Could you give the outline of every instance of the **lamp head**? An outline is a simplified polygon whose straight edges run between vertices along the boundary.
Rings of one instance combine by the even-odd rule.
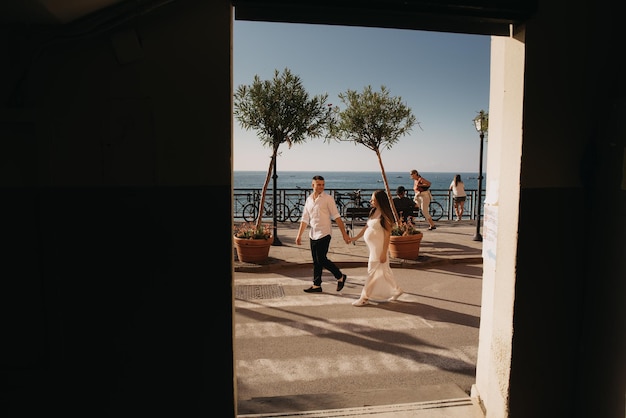
[[[475,125],[476,130],[480,133],[484,133],[487,131],[488,127],[488,116],[482,109],[479,113],[479,115],[474,118],[473,121]]]

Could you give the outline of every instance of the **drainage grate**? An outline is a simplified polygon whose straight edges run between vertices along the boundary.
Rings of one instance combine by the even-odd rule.
[[[272,284],[274,285],[235,285],[235,299],[247,300],[280,298],[284,297],[284,292],[283,288],[279,285]]]

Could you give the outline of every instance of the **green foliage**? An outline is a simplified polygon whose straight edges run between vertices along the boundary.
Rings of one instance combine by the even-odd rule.
[[[331,112],[331,105],[325,105],[329,95],[317,95],[310,98],[299,77],[292,74],[290,70],[286,68],[282,74],[276,69],[273,79],[262,81],[256,74],[251,85],[240,85],[234,94],[234,116],[245,130],[255,129],[264,146],[276,148],[283,142],[287,143],[290,148],[292,144],[303,142],[307,139],[325,135]]]
[[[331,126],[331,136],[340,141],[350,141],[361,144],[377,152],[384,148],[389,149],[403,136],[410,132],[417,120],[409,107],[403,103],[401,97],[391,97],[385,86],[381,86],[381,92],[373,92],[371,86],[367,86],[361,93],[349,89],[344,93],[339,94],[340,99],[347,107],[342,112],[335,108],[336,117]]]
[[[413,217],[408,217],[406,222],[401,219],[392,227],[391,236],[399,236],[416,235],[422,233],[413,222]]]
[[[272,234],[272,227],[267,224],[263,224],[258,226],[253,223],[243,222],[239,226],[235,227],[234,234],[237,238],[248,239],[269,239]]]

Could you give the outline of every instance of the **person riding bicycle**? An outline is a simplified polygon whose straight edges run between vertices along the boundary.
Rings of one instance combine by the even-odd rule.
[[[434,221],[433,221],[429,211],[429,207],[432,196],[430,190],[431,182],[421,176],[417,170],[413,169],[409,174],[414,181],[413,189],[415,193],[414,201],[421,210],[424,217],[427,221],[429,225],[428,230],[435,230],[436,228]]]

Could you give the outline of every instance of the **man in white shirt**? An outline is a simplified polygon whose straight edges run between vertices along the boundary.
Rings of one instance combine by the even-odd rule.
[[[301,236],[309,224],[311,228],[309,233],[311,253],[313,261],[313,285],[303,291],[307,293],[322,293],[322,273],[324,268],[331,272],[337,280],[337,291],[343,290],[347,277],[327,256],[331,239],[332,225],[333,219],[337,224],[347,245],[351,242],[333,197],[324,192],[325,181],[322,176],[317,175],[312,178],[312,188],[313,192],[306,200],[296,239],[296,244],[301,246]]]

